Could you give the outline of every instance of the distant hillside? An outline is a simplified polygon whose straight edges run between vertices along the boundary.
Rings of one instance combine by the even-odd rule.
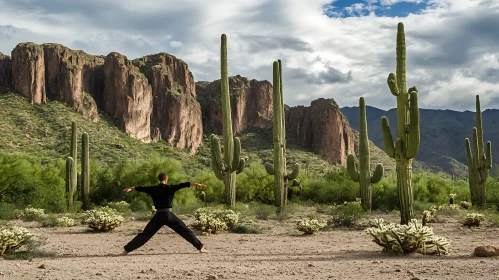
[[[149,143],[145,143],[131,137],[117,128],[112,118],[103,112],[99,112],[99,119],[93,122],[86,119],[85,112],[79,112],[58,101],[49,101],[45,104],[31,104],[29,100],[17,94],[7,92],[4,87],[0,92],[0,152],[15,153],[26,153],[37,157],[41,160],[64,159],[68,156],[70,146],[71,120],[76,120],[78,124],[78,142],[80,146],[81,133],[85,132],[89,134],[90,143],[89,147],[91,160],[97,160],[104,164],[111,164],[126,160],[147,160],[153,155],[170,157],[181,161],[187,172],[195,172],[200,169],[209,168],[210,164],[210,154],[209,141],[206,134],[203,138],[202,144],[196,154],[171,147],[164,141]],[[260,160],[270,162],[273,158],[272,130],[266,129],[251,129],[240,134],[243,150],[242,156],[249,158],[250,162]],[[295,140],[289,138],[287,158],[289,162],[300,162],[303,169],[307,169],[313,174],[320,176],[336,167],[330,164],[317,155],[299,148]]]
[[[455,174],[461,176],[467,176],[467,168],[465,144],[465,138],[472,138],[472,132],[475,125],[475,112],[466,111],[462,112],[446,110],[420,109],[421,135],[421,143],[419,152],[416,159],[429,168],[435,170],[441,170],[450,174]],[[381,116],[387,116],[392,127],[392,133],[395,135],[396,131],[393,127],[396,123],[396,108],[386,111],[373,107],[367,106],[367,115],[369,139],[376,145],[384,150],[383,138],[381,127]],[[492,141],[492,147],[494,170],[499,161],[499,117],[499,110],[495,109],[484,110],[482,115],[484,134],[484,141]],[[343,107],[341,110],[348,120],[352,128],[358,129],[359,123],[358,107]]]

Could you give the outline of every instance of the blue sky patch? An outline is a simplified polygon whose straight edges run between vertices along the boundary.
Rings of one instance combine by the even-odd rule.
[[[373,12],[378,16],[399,17],[406,17],[409,13],[418,14],[427,7],[427,0],[419,3],[404,1],[403,0],[398,3],[387,5],[380,4],[388,1],[378,0],[338,0],[324,6],[324,13],[330,17],[353,17],[366,16]]]

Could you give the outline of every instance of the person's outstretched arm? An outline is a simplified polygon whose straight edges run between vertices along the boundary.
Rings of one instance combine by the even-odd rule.
[[[150,194],[149,193],[152,189],[153,188],[157,186],[134,186],[132,187],[131,187],[123,189],[124,192],[137,191],[146,193]]]
[[[177,191],[183,188],[192,187],[202,188],[206,188],[207,186],[202,184],[190,182],[179,183],[181,184],[170,185],[170,187],[175,191]]]

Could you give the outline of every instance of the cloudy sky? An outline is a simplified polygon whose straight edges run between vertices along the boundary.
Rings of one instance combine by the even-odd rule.
[[[228,37],[229,59],[229,74],[262,80],[272,80],[272,62],[279,57],[283,62],[284,102],[289,105],[309,105],[311,101],[320,97],[334,98],[341,107],[358,105],[358,96],[365,96],[367,104],[385,109],[395,107],[395,99],[390,93],[386,84],[388,74],[395,71],[395,44],[397,23],[401,21],[405,24],[407,47],[408,86],[416,85],[420,92],[420,107],[465,110],[474,108],[475,95],[480,94],[483,108],[499,108],[499,0],[227,0],[83,0],[79,1],[57,0],[0,0],[0,52],[9,54],[17,43],[29,41],[38,43],[55,42],[93,54],[106,54],[115,51],[125,54],[131,59],[158,52],[168,52],[187,62],[197,81],[218,79],[220,74],[219,65],[220,34],[225,33]]]

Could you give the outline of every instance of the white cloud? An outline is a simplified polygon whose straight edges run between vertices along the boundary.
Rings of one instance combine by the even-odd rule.
[[[229,59],[229,74],[246,76],[250,78],[272,80],[272,62],[279,58],[283,60],[285,100],[288,105],[307,104],[319,97],[332,97],[342,106],[356,106],[360,95],[365,95],[367,104],[385,109],[395,106],[395,100],[386,86],[386,76],[395,70],[396,25],[400,21],[404,21],[407,41],[407,70],[408,86],[416,85],[420,91],[420,107],[460,109],[474,109],[474,95],[482,94],[482,108],[499,105],[499,66],[497,60],[499,49],[499,0],[428,0],[426,9],[417,14],[410,14],[405,18],[375,16],[378,0],[357,1],[351,9],[353,15],[361,14],[362,9],[370,11],[368,16],[340,18],[330,18],[324,14],[324,6],[330,4],[332,0],[271,0],[217,1],[191,0],[140,1],[130,0],[86,1],[34,0],[14,2],[0,0],[0,26],[13,25],[18,34],[0,42],[0,51],[7,53],[20,41],[54,41],[95,54],[106,54],[112,51],[118,51],[132,58],[163,51],[171,53],[187,62],[196,80],[213,80],[219,78],[219,62],[220,34],[225,33],[228,37]],[[400,2],[420,3],[422,0],[380,0],[379,4],[388,7]]]

